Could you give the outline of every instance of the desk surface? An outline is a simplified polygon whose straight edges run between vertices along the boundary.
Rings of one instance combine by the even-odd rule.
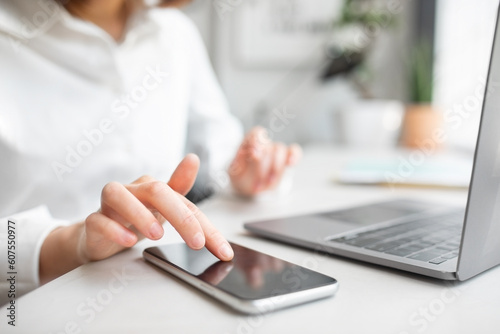
[[[260,316],[246,316],[235,312],[206,296],[201,292],[145,263],[142,259],[142,249],[154,243],[146,239],[132,249],[104,261],[85,265],[20,298],[17,302],[18,326],[14,332],[2,315],[0,325],[0,332],[35,333],[275,333],[380,333],[388,334],[435,333],[497,333],[500,328],[500,266],[466,282],[450,283],[332,256],[320,255],[310,251],[254,237],[245,232],[242,226],[245,221],[333,209],[365,202],[400,196],[454,203],[465,203],[466,191],[343,186],[332,183],[332,173],[350,157],[350,153],[326,147],[306,148],[304,160],[295,170],[294,184],[287,194],[267,195],[251,201],[227,196],[219,196],[201,204],[201,208],[230,240],[316,270],[336,278],[340,283],[340,289],[334,297]],[[174,230],[168,229],[163,243],[181,240]]]

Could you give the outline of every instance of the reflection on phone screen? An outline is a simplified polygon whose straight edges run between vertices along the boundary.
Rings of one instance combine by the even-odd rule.
[[[290,293],[324,285],[331,284],[334,279],[270,256],[238,245],[232,244],[235,255],[232,261],[226,262],[220,261],[206,249],[196,251],[189,248],[184,244],[162,246],[155,248],[152,252],[163,258],[183,270],[220,289],[244,299],[257,299]]]

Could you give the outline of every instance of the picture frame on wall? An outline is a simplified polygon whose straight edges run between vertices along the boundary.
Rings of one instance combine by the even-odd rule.
[[[325,58],[325,45],[331,33],[334,20],[342,8],[343,0],[243,0],[233,14],[232,19],[234,50],[236,62],[244,67],[261,68],[267,68],[312,67]]]

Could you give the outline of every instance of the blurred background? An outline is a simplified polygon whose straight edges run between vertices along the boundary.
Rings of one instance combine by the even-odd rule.
[[[194,0],[182,9],[198,26],[209,52],[214,68],[225,93],[233,113],[241,119],[247,129],[256,125],[264,126],[269,130],[273,139],[304,144],[319,143],[360,146],[378,146],[403,144],[417,148],[423,141],[417,136],[428,135],[438,128],[445,132],[443,145],[469,150],[474,148],[483,96],[492,41],[496,11],[496,0],[469,1],[462,0]],[[426,112],[410,117],[409,110],[416,106],[425,106]],[[409,129],[418,124],[432,129]],[[417,139],[405,138],[416,133]]]

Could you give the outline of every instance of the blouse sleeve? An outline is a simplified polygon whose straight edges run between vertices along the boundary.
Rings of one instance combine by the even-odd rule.
[[[1,248],[0,297],[0,305],[3,305],[34,289],[39,286],[39,258],[41,246],[49,233],[56,228],[68,224],[66,221],[59,220],[52,218],[46,206],[41,206],[0,219],[0,242]]]

